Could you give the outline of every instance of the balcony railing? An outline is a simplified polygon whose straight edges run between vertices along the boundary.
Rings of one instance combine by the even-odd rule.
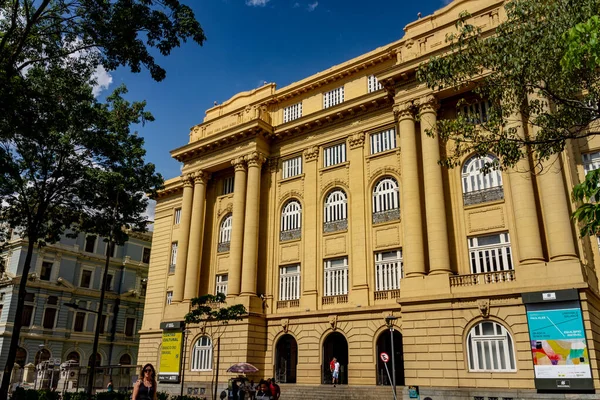
[[[400,290],[388,290],[386,291],[378,291],[374,293],[374,299],[377,300],[382,300],[390,298],[391,299],[395,299],[400,297]]]
[[[222,242],[224,243],[219,243],[218,246],[217,253],[226,252],[230,251],[230,242]]]
[[[341,304],[348,303],[348,295],[339,295],[337,296],[332,296],[322,297],[322,303],[323,305],[334,304]]]
[[[334,232],[347,230],[348,226],[348,222],[346,218],[342,220],[333,221],[329,222],[325,222],[323,228],[324,233]]]
[[[465,206],[504,199],[504,192],[502,186],[495,187],[462,194],[463,196],[464,204]]]
[[[507,270],[505,271],[500,271],[485,273],[465,275],[450,276],[450,287],[462,287],[469,286],[507,282],[516,281],[516,275],[514,270]]]
[[[376,212],[372,214],[372,220],[373,224],[375,224],[392,221],[396,220],[400,220],[400,210],[398,207],[397,209],[393,209],[379,212]]]
[[[287,241],[291,240],[300,239],[301,237],[301,229],[296,229],[294,230],[281,231],[280,234],[280,241]]]
[[[278,309],[287,308],[292,308],[299,307],[299,299],[296,299],[294,300],[278,301],[277,303],[277,307]]]

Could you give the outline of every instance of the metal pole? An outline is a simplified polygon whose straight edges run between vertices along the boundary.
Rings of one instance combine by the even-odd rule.
[[[217,398],[218,387],[219,371],[220,351],[220,338],[217,338],[217,348],[216,367],[216,375],[215,380],[214,395],[213,400],[216,400]]]
[[[392,377],[393,391],[395,398],[396,396],[396,383],[395,362],[394,341],[394,334],[393,336],[394,329],[393,325],[390,325],[391,344],[391,348],[392,370]]]
[[[387,363],[384,363],[385,369],[387,373],[388,377],[390,380],[391,381],[390,373],[388,367],[387,368]],[[395,400],[397,399],[395,391],[395,389],[393,389],[393,393],[394,399]]]
[[[185,328],[182,333],[183,333],[183,340],[184,346],[182,359],[181,374],[181,381],[180,396],[183,396],[184,388],[184,384],[185,374],[186,364],[185,360],[187,347],[187,337],[188,339],[187,331]]]

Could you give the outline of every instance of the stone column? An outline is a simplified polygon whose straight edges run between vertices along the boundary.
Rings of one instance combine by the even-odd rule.
[[[451,274],[445,203],[441,167],[438,163],[440,159],[440,148],[438,136],[428,137],[426,131],[435,128],[437,119],[437,110],[439,106],[436,97],[428,96],[420,100],[419,107],[420,117],[423,169],[424,184],[425,196],[426,220],[429,254],[429,260],[430,274]]]
[[[193,176],[187,175],[183,178],[183,191],[181,211],[181,216],[178,240],[177,255],[175,273],[175,279],[173,291],[173,302],[181,302],[184,296],[184,292],[188,246],[190,230],[192,207],[193,188],[192,185]]]
[[[209,174],[203,171],[197,171],[194,177],[194,187],[189,244],[185,282],[184,299],[187,300],[198,296],[200,269],[200,263],[202,251],[202,243],[204,223],[206,189],[206,185],[209,178]]]
[[[317,254],[319,231],[323,227],[318,225],[318,216],[321,209],[318,199],[318,163],[319,149],[316,145],[305,150],[303,154],[304,158],[304,164],[305,182],[311,184],[305,186],[304,194],[305,198],[303,213],[304,215],[304,224],[302,228],[302,232],[304,244],[304,263],[301,267],[302,288],[302,295],[300,300],[302,303],[302,309],[307,309],[316,310],[318,306],[318,292],[317,288],[319,265]]]
[[[401,194],[402,198],[401,209],[403,236],[403,261],[406,277],[417,277],[425,274],[424,245],[423,241],[421,197],[419,187],[418,157],[414,117],[411,103],[407,102],[396,105],[394,110],[398,118],[401,153],[401,163],[402,171]]]
[[[230,264],[228,276],[228,296],[237,296],[240,292],[242,263],[243,237],[244,233],[244,218],[246,195],[246,177],[247,175],[245,162],[243,157],[239,157],[231,161],[235,169],[234,186],[234,197],[232,217],[232,225],[230,249]]]
[[[533,184],[533,177],[528,158],[523,158],[512,168],[508,170],[508,176],[510,184],[512,200],[512,205],[515,217],[516,239],[519,261],[520,264],[527,264],[544,261],[544,257]],[[523,121],[520,113],[516,113],[509,117],[507,128],[515,128],[517,136],[524,139],[525,135],[523,127]]]
[[[248,167],[248,187],[246,195],[246,210],[244,228],[244,239],[242,269],[242,288],[241,295],[256,295],[257,262],[258,258],[258,245],[260,202],[260,189],[261,167],[266,159],[264,155],[258,152],[253,152],[245,157]]]

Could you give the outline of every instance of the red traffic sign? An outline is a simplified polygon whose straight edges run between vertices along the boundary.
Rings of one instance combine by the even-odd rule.
[[[386,363],[389,361],[389,355],[387,353],[383,352],[381,354],[380,352],[380,357],[383,362]]]

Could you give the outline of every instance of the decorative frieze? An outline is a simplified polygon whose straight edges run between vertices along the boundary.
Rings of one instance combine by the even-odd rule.
[[[305,162],[310,162],[315,161],[318,159],[319,151],[319,147],[317,146],[312,146],[308,148],[303,152]]]
[[[353,135],[352,135],[348,138],[348,142],[350,149],[354,149],[363,147],[364,146],[365,138],[365,134],[362,132],[360,132]]]

